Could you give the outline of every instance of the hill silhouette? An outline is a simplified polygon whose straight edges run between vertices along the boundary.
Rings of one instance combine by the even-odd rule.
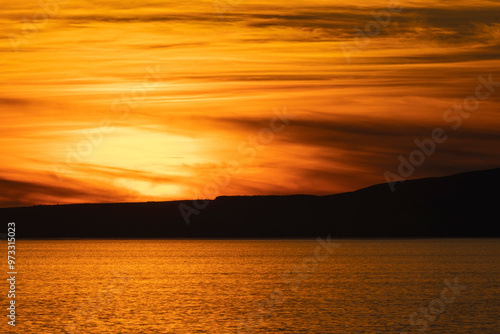
[[[496,169],[464,173],[450,176],[412,180],[397,184],[396,191],[392,192],[387,184],[380,184],[352,192],[323,196],[300,195],[282,196],[222,196],[208,202],[206,208],[199,210],[194,207],[193,201],[177,201],[163,202],[37,206],[0,209],[0,220],[5,223],[9,221],[16,221],[16,237],[21,238],[242,238],[305,238],[329,235],[336,237],[500,237],[498,210],[500,182],[500,168]],[[179,206],[192,213],[189,217],[190,223],[186,223]]]

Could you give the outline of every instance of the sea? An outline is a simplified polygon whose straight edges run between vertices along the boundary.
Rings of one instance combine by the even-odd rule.
[[[45,334],[60,333],[104,333],[111,334],[168,333],[172,334],[213,333],[258,333],[407,334],[411,333],[444,334],[500,334],[500,239],[473,239],[337,240],[325,235],[316,239],[302,240],[20,240],[16,242],[15,327],[8,324],[8,267],[2,263],[3,272],[1,333]],[[6,242],[1,242],[2,254],[6,251]]]

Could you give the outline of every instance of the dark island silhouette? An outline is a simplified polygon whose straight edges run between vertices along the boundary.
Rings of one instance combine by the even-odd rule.
[[[136,203],[52,205],[0,209],[0,220],[5,223],[11,221],[16,222],[16,238],[40,238],[45,239],[68,238],[310,238],[329,235],[335,238],[450,237],[500,237],[498,212],[500,181],[500,168],[489,170],[470,172],[450,176],[412,180],[396,184],[396,191],[392,192],[387,184],[380,184],[352,192],[323,196],[301,195],[279,196],[222,196],[208,202],[207,207],[189,216],[190,224],[186,223],[179,206],[194,208],[193,201],[179,201]]]

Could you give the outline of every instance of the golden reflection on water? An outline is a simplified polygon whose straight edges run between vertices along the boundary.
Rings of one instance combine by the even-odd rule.
[[[497,333],[500,304],[499,274],[500,242],[496,240],[339,241],[340,247],[334,248],[330,257],[322,248],[320,255],[326,259],[302,268],[303,260],[313,258],[318,245],[317,241],[157,241],[19,241],[18,310],[16,333],[223,333],[248,333],[251,327],[254,333],[397,333],[403,329],[417,331],[408,324],[408,317],[438,297],[444,286],[443,281],[458,278],[469,286],[435,321],[430,322],[426,333]]]

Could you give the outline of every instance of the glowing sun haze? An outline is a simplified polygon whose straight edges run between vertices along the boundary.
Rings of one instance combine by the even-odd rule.
[[[296,194],[327,194],[353,190],[385,181],[385,171],[397,172],[399,155],[406,157],[416,148],[413,140],[428,138],[435,127],[445,128],[450,138],[411,175],[411,179],[500,166],[499,93],[480,103],[480,107],[454,132],[443,119],[444,112],[474,93],[480,75],[500,81],[500,1],[401,1],[401,13],[394,13],[378,35],[363,41],[356,30],[375,20],[372,13],[385,10],[392,1],[254,1],[159,1],[77,0],[71,1],[5,0],[0,11],[0,154],[0,206],[67,203],[169,200],[211,197],[202,190],[230,162],[237,162],[242,170],[220,189],[219,195]],[[255,138],[283,110],[294,118],[250,159],[249,138]],[[39,4],[46,4],[51,17],[34,22],[34,14],[43,12]],[[345,45],[360,47],[346,59]],[[71,156],[83,141],[93,145],[80,145],[81,160]]]

